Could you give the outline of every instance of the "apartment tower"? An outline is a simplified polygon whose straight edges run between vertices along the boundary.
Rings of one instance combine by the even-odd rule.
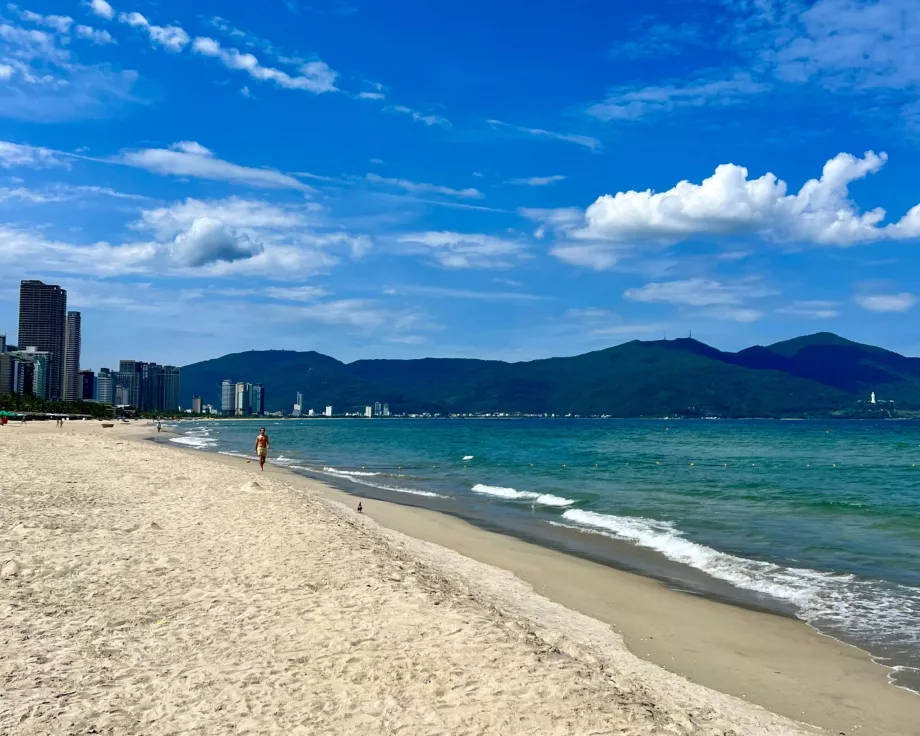
[[[48,370],[47,392],[48,398],[58,400],[63,397],[63,384],[65,351],[66,303],[67,295],[65,290],[56,285],[48,285],[36,280],[22,280],[20,290],[18,346],[23,349],[34,346],[38,352],[46,352],[50,354]]]

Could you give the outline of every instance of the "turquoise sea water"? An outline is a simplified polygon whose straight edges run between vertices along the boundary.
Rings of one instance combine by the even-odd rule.
[[[325,480],[356,495],[424,506],[459,515],[481,525],[667,580],[675,587],[798,616],[817,629],[865,649],[894,669],[894,682],[920,691],[920,422],[527,420],[318,420],[181,422],[173,441],[204,450],[250,455],[258,427],[266,425],[272,441],[272,461]]]

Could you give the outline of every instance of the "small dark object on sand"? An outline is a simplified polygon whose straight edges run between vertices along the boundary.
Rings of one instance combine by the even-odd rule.
[[[358,513],[362,513],[363,511],[363,507],[361,502],[360,501],[357,507],[357,511]]]

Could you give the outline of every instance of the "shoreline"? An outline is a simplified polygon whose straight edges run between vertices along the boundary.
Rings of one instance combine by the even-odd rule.
[[[772,712],[839,733],[913,734],[913,723],[920,719],[920,696],[890,681],[891,668],[874,661],[868,652],[818,631],[793,615],[680,589],[664,580],[521,539],[514,534],[487,529],[451,513],[392,501],[377,500],[346,491],[281,465],[267,464],[265,475],[283,478],[288,483],[351,507],[359,497],[364,499],[364,514],[388,529],[437,545],[512,574],[549,600],[612,627],[636,656],[700,685],[752,702]],[[183,453],[214,458],[229,466],[245,468],[246,458],[151,439]],[[887,723],[876,726],[867,720],[869,710]],[[905,710],[911,714],[902,720],[898,714]],[[630,601],[624,604],[621,593],[625,591]]]

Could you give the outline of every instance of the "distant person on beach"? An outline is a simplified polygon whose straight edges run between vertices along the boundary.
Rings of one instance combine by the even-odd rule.
[[[270,441],[268,436],[264,427],[262,427],[256,439],[255,446],[255,451],[259,458],[260,468],[263,472],[268,450],[270,445]]]
[[[161,424],[159,420],[157,422],[157,430],[159,434],[161,431]]]

